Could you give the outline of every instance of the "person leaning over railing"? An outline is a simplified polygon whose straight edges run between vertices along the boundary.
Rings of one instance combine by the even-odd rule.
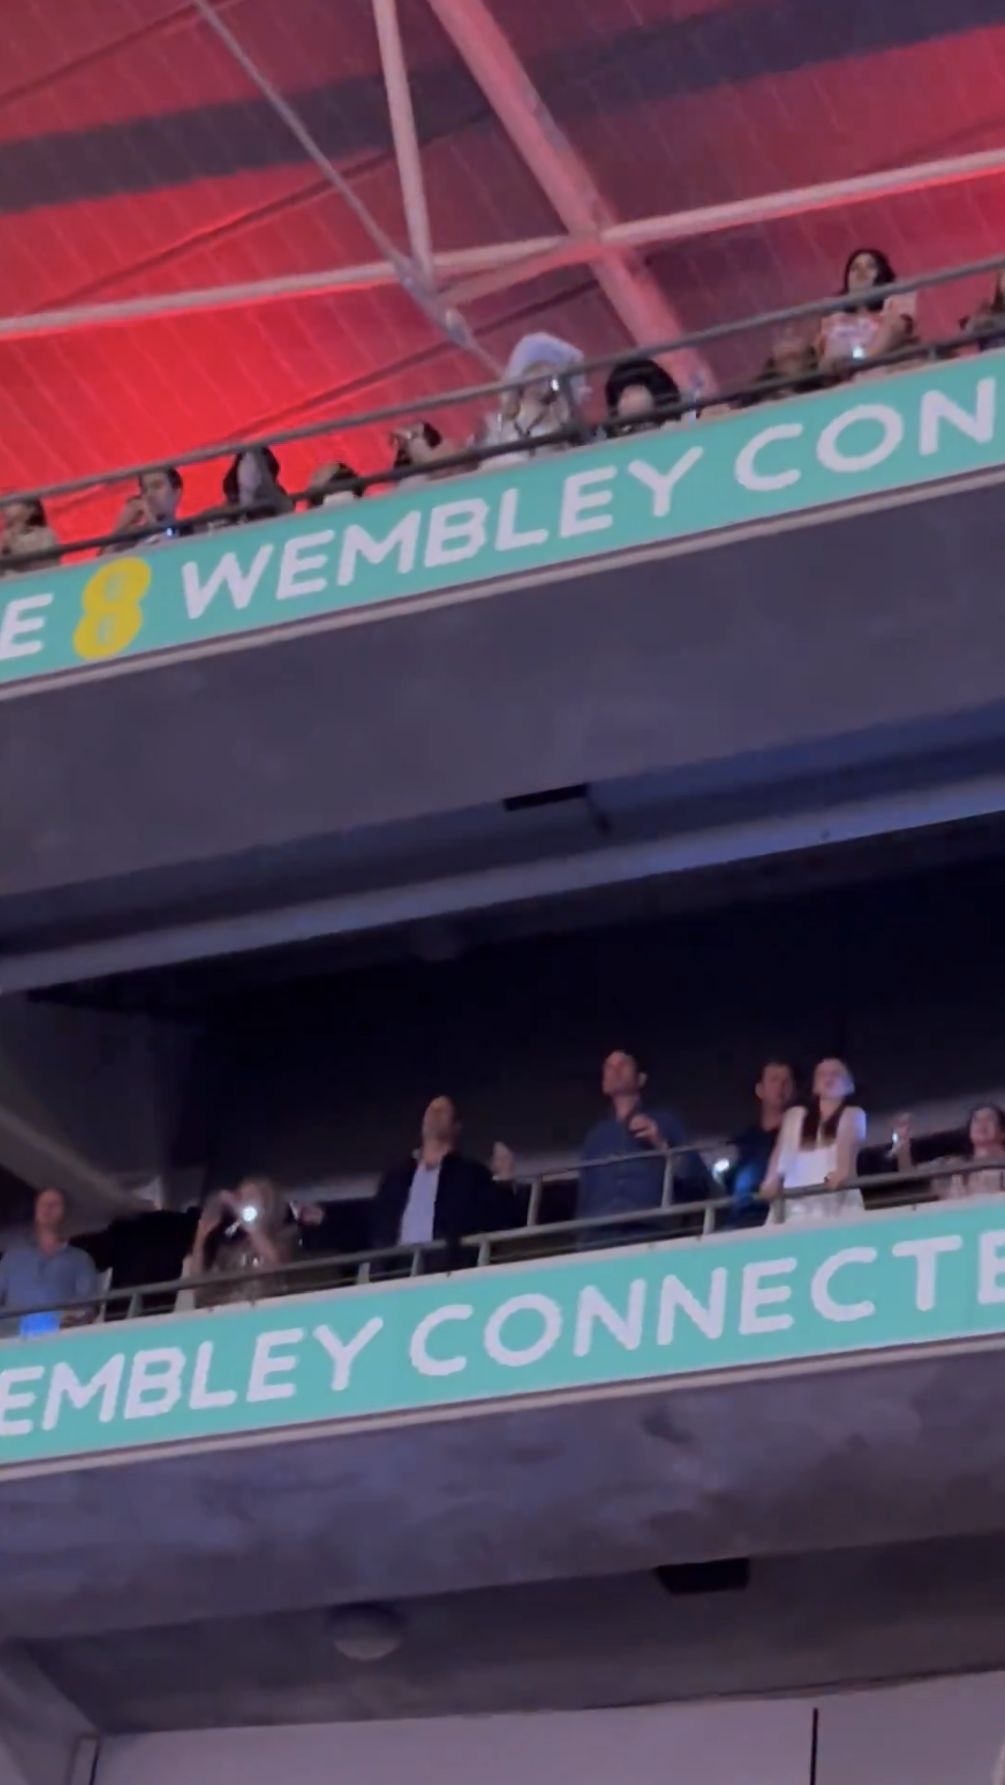
[[[915,1171],[919,1163],[931,1164],[933,1188],[941,1199],[954,1200],[1005,1193],[1005,1111],[995,1104],[985,1104],[973,1107],[967,1122],[965,1140],[959,1153],[931,1161],[919,1161],[913,1135],[913,1122],[907,1112],[895,1120],[893,1150],[898,1170]],[[953,1168],[984,1160],[990,1163],[983,1169],[962,1172]]]
[[[551,451],[562,450],[556,446],[535,448],[534,442],[561,429],[573,427],[580,419],[580,407],[590,390],[586,379],[577,369],[584,359],[580,349],[550,334],[541,332],[523,336],[512,351],[505,372],[506,381],[521,381],[516,388],[503,392],[498,411],[487,418],[482,433],[473,444],[485,446],[511,443],[526,450],[486,460],[481,469],[487,471],[523,461],[532,450]],[[592,431],[584,424],[584,439]]]
[[[754,1091],[757,1107],[756,1120],[733,1138],[734,1159],[721,1178],[722,1186],[733,1199],[733,1207],[719,1214],[716,1226],[721,1231],[763,1226],[768,1216],[768,1205],[759,1193],[771,1163],[786,1114],[795,1100],[795,1078],[791,1065],[772,1058],[763,1064]]]
[[[254,1291],[247,1279],[252,1272],[276,1273],[297,1256],[300,1242],[299,1228],[287,1220],[287,1204],[275,1185],[267,1178],[246,1178],[232,1191],[217,1192],[207,1200],[197,1226],[191,1251],[183,1267],[183,1278],[212,1276],[219,1282],[194,1290],[195,1305],[202,1307],[249,1299]],[[280,1277],[270,1277],[265,1293],[274,1295],[283,1294],[289,1285]]]
[[[242,508],[244,512],[235,519],[244,521],[269,518],[290,512],[294,505],[292,499],[279,481],[281,467],[277,456],[269,446],[246,449],[236,454],[223,479],[222,494],[228,506]]]
[[[423,1114],[419,1144],[413,1153],[385,1172],[371,1206],[370,1246],[375,1250],[445,1241],[451,1250],[449,1263],[467,1262],[458,1249],[461,1238],[472,1234],[506,1230],[515,1224],[520,1210],[513,1189],[513,1159],[509,1149],[497,1141],[491,1168],[459,1151],[461,1127],[456,1105],[448,1096],[437,1096],[427,1106]]]
[[[185,533],[188,529],[179,519],[178,511],[184,487],[182,475],[175,466],[166,465],[140,474],[136,492],[127,498],[115,524],[116,533],[125,536],[114,544],[105,547],[102,555],[110,555],[134,549],[139,544],[145,548],[167,542]]]
[[[608,375],[605,388],[607,415],[604,432],[612,438],[649,429],[673,425],[681,420],[682,399],[678,385],[669,372],[654,359],[644,356],[633,356],[617,363]]]
[[[698,1155],[685,1153],[669,1162],[670,1152],[687,1147],[687,1132],[676,1114],[649,1105],[644,1096],[648,1079],[637,1058],[624,1050],[614,1050],[603,1060],[600,1091],[610,1101],[610,1113],[590,1129],[582,1147],[577,1208],[577,1219],[658,1210],[669,1187],[678,1201],[696,1200],[715,1193],[715,1185]],[[656,1237],[655,1227],[646,1228],[645,1237]]]
[[[844,272],[841,295],[862,294],[862,302],[854,308],[837,310],[822,318],[817,343],[819,363],[823,372],[846,374],[855,370],[857,365],[895,351],[915,339],[915,296],[907,293],[884,298],[882,287],[896,282],[897,276],[887,256],[880,249],[858,248],[849,255]]]
[[[95,1265],[85,1251],[67,1242],[65,1235],[67,1204],[61,1190],[46,1187],[35,1196],[32,1239],[14,1242],[0,1260],[0,1311],[13,1319],[0,1319],[0,1332],[41,1332],[95,1318],[98,1305],[61,1316],[57,1311],[66,1303],[80,1301],[98,1292],[99,1282]],[[34,1311],[20,1319],[27,1309]]]
[[[10,497],[0,501],[0,517],[3,527],[0,537],[0,575],[17,571],[21,567],[19,560],[51,551],[54,558],[58,556],[58,538],[50,526],[41,500]],[[23,568],[37,568],[34,563]]]
[[[795,1105],[786,1112],[760,1195],[771,1204],[770,1222],[799,1222],[853,1217],[865,1211],[860,1188],[846,1184],[856,1171],[859,1150],[866,1136],[866,1115],[861,1107],[853,1103],[854,1081],[846,1063],[834,1057],[819,1061],[813,1076],[813,1094],[808,1103]],[[790,1192],[829,1185],[830,1191],[803,1198]]]

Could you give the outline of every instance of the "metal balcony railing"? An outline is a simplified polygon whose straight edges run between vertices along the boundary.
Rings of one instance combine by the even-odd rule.
[[[110,1288],[90,1297],[0,1314],[0,1325],[55,1313],[66,1327],[172,1311],[180,1295],[198,1301],[199,1292],[226,1289],[226,1305],[312,1292],[331,1292],[377,1282],[417,1277],[460,1268],[481,1267],[584,1250],[685,1239],[707,1241],[717,1232],[718,1218],[736,1211],[736,1198],[724,1194],[674,1201],[675,1161],[692,1160],[706,1149],[691,1145],[663,1152],[663,1187],[659,1206],[554,1222],[541,1221],[543,1198],[548,1185],[578,1178],[584,1168],[579,1160],[538,1173],[516,1186],[527,1196],[525,1220],[514,1227],[470,1234],[455,1242],[440,1240],[300,1259],[276,1269],[220,1274],[211,1272],[124,1289]],[[984,1172],[1000,1172],[1005,1187],[1005,1157],[978,1161],[939,1161],[907,1171],[894,1171],[872,1176],[855,1175],[840,1186],[826,1185],[781,1192],[773,1207],[783,1212],[788,1201],[833,1194],[836,1189],[862,1188],[868,1198],[865,1219],[874,1211],[940,1201],[939,1183]],[[651,1163],[637,1151],[589,1162],[586,1171],[610,1165]],[[730,1229],[729,1239],[756,1244],[760,1229]],[[243,1286],[247,1296],[233,1294]]]

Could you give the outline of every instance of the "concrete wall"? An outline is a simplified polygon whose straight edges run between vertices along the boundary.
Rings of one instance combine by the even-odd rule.
[[[902,1688],[811,1698],[526,1716],[326,1725],[113,1738],[103,1745],[94,1785],[232,1785],[270,1785],[278,1777],[294,1777],[304,1785],[339,1785],[342,1779],[370,1785],[441,1785],[444,1779],[478,1779],[481,1785],[508,1785],[521,1776],[559,1785],[638,1785],[657,1778],[669,1785],[766,1785],[921,1785],[989,1785],[1005,1736],[1005,1674],[928,1681]],[[813,1756],[814,1711],[817,1719],[815,1772]]]
[[[0,1000],[0,1162],[33,1187],[55,1182],[95,1209],[116,1192],[123,1179],[154,1175],[163,1168],[171,1146],[184,1065],[192,1040],[183,1027],[157,1022],[141,1013],[124,1014],[20,997]]]

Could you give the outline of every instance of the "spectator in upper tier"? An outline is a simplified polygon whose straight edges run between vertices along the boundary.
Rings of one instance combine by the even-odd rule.
[[[363,498],[364,492],[359,480],[359,474],[345,461],[335,461],[318,466],[310,477],[306,502],[308,508],[314,508],[344,506]]]
[[[679,388],[670,373],[653,358],[638,356],[618,362],[608,376],[605,389],[608,417],[605,431],[614,437],[648,428],[660,427],[679,421],[681,417],[681,397]]]
[[[447,1262],[456,1263],[458,1242],[464,1237],[512,1226],[514,1201],[510,1187],[496,1183],[488,1166],[459,1152],[460,1124],[455,1104],[448,1096],[438,1096],[429,1103],[422,1118],[420,1144],[413,1155],[385,1173],[373,1202],[371,1217],[371,1244],[374,1249],[423,1244],[434,1240],[447,1242]],[[497,1156],[507,1153],[497,1145]]]
[[[712,1193],[713,1187],[699,1158],[687,1153],[670,1160],[670,1151],[686,1147],[687,1135],[679,1117],[665,1110],[648,1107],[643,1097],[648,1080],[635,1055],[616,1049],[602,1063],[601,1092],[610,1102],[610,1114],[595,1124],[587,1136],[582,1149],[576,1217],[581,1218],[658,1209],[663,1201],[669,1164],[673,1195],[678,1201],[695,1199]],[[637,1228],[634,1237],[657,1236],[656,1223]]]
[[[395,453],[393,463],[394,469],[399,471],[414,470],[415,476],[408,481],[424,481],[428,478],[452,474],[438,468],[438,461],[450,458],[456,450],[429,421],[421,420],[403,426],[390,434],[390,443]]]
[[[970,316],[961,319],[961,328],[966,335],[977,338],[978,347],[981,352],[1000,345],[1005,339],[1005,267],[997,275],[991,297],[980,304]]]
[[[503,393],[498,411],[487,419],[479,444],[486,445],[512,444],[532,448],[534,441],[580,422],[580,407],[588,392],[587,382],[578,369],[584,356],[575,346],[544,332],[523,336],[511,354],[504,374],[507,381],[520,381],[516,388]],[[521,461],[527,453],[513,453],[486,460],[484,470]]]
[[[941,1199],[955,1200],[999,1194],[1005,1191],[1005,1118],[1005,1112],[996,1104],[977,1105],[969,1114],[965,1143],[959,1153],[931,1163],[933,1185]],[[913,1136],[913,1123],[909,1114],[896,1118],[893,1149],[898,1170],[914,1170],[918,1163]],[[981,1169],[964,1172],[950,1168],[987,1160],[989,1164]],[[941,1175],[939,1167],[948,1170],[948,1175]]]
[[[18,560],[35,557],[35,554],[58,553],[58,541],[55,533],[49,525],[43,503],[37,499],[24,500],[16,497],[9,497],[0,502],[0,519],[3,525],[0,535],[0,573],[21,567],[28,571],[35,566],[31,564],[18,565]],[[43,568],[45,560],[41,558],[37,568]]]
[[[770,1220],[796,1222],[852,1217],[865,1209],[861,1192],[857,1187],[844,1187],[856,1171],[858,1154],[867,1130],[864,1110],[852,1102],[855,1083],[846,1064],[838,1058],[825,1058],[818,1063],[813,1076],[813,1094],[808,1103],[794,1105],[785,1114],[760,1195],[772,1204]],[[827,1184],[831,1193],[780,1198],[780,1192],[816,1188]]]
[[[795,1081],[791,1065],[772,1058],[762,1066],[754,1091],[758,1107],[755,1121],[736,1136],[732,1143],[735,1153],[734,1161],[722,1178],[723,1186],[733,1198],[733,1208],[720,1214],[717,1226],[725,1230],[764,1225],[769,1209],[759,1194],[768,1170],[786,1113],[792,1104],[795,1092]]]
[[[178,521],[178,511],[184,486],[181,473],[175,466],[165,466],[140,474],[137,491],[127,499],[115,525],[116,533],[130,536],[128,543],[105,548],[111,552],[130,549],[137,544],[154,545],[178,536],[182,529]]]
[[[222,490],[224,499],[229,507],[240,507],[243,511],[235,520],[246,521],[272,517],[290,512],[294,505],[279,481],[280,462],[269,446],[244,449],[236,455],[223,479]]]
[[[185,1262],[184,1277],[214,1276],[220,1283],[196,1289],[195,1298],[198,1306],[212,1306],[223,1302],[248,1300],[256,1292],[248,1273],[278,1272],[295,1258],[299,1248],[299,1229],[287,1219],[287,1204],[275,1185],[267,1178],[245,1178],[234,1192],[222,1191],[208,1198],[197,1226],[191,1252]],[[265,1287],[265,1294],[282,1294],[290,1285],[280,1277],[273,1277]]]
[[[62,1318],[59,1311],[64,1304],[97,1294],[99,1285],[95,1266],[85,1251],[67,1242],[65,1235],[67,1208],[63,1193],[56,1188],[42,1189],[35,1198],[32,1239],[13,1243],[0,1261],[0,1307],[6,1315],[19,1315],[28,1310],[41,1311],[22,1322],[2,1323],[8,1331],[21,1326],[22,1331],[45,1330],[94,1318],[97,1308],[73,1310]]]
[[[859,362],[873,360],[908,344],[915,336],[916,299],[912,293],[884,298],[883,287],[896,282],[897,276],[887,256],[876,248],[859,248],[850,255],[846,264],[842,286],[842,296],[861,295],[862,301],[853,308],[833,312],[822,319],[817,344],[820,366],[824,372],[848,372]]]
[[[820,388],[822,384],[817,346],[796,327],[789,326],[780,331],[750,390],[739,399],[736,406],[742,408],[754,406],[762,402],[787,398]]]

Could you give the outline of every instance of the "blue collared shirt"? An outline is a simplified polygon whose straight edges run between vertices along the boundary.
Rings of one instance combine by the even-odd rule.
[[[583,1145],[577,1208],[579,1218],[658,1208],[662,1203],[666,1161],[663,1153],[642,1141],[631,1132],[627,1124],[612,1115],[597,1123],[589,1132]],[[667,1145],[674,1148],[686,1145],[687,1137],[682,1123],[672,1112],[634,1111],[651,1116]],[[693,1177],[693,1158],[674,1161],[674,1176]],[[619,1155],[636,1155],[613,1164],[590,1164]]]
[[[98,1274],[90,1256],[77,1246],[65,1245],[53,1254],[44,1254],[32,1240],[13,1244],[0,1259],[0,1307],[6,1313],[15,1315],[27,1309],[58,1309],[65,1303],[95,1294],[98,1288]]]

